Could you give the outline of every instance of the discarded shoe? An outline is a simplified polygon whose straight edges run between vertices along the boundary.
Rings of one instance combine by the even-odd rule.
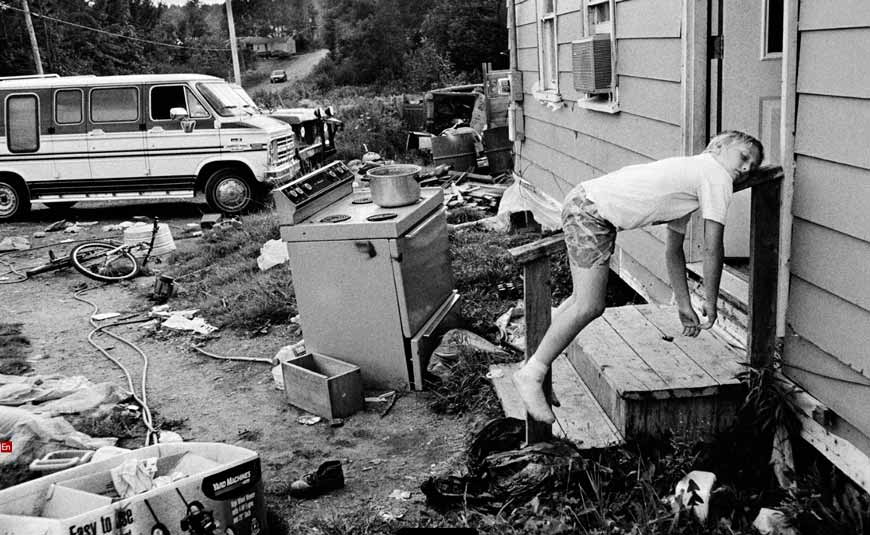
[[[339,489],[344,487],[344,479],[343,472],[340,461],[336,460],[331,460],[321,464],[316,471],[307,474],[298,480],[291,483],[289,494],[294,497],[305,498],[315,497],[327,492]]]

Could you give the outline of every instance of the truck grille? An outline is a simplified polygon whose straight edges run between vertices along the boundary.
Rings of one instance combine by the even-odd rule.
[[[289,162],[295,155],[295,147],[294,136],[291,134],[277,139],[277,147],[276,156],[273,165],[280,166]]]

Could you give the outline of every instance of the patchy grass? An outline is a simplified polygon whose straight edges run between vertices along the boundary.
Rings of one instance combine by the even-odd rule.
[[[486,377],[490,365],[505,362],[515,362],[522,357],[503,357],[469,349],[461,349],[458,360],[447,380],[443,382],[438,381],[427,385],[430,398],[429,407],[435,412],[441,414],[473,414],[490,418],[500,416],[502,412],[501,405],[490,381]]]
[[[22,325],[18,323],[4,323],[0,322],[0,374],[19,375],[25,373],[32,368],[25,360],[30,351],[30,342],[28,338],[21,334]]]

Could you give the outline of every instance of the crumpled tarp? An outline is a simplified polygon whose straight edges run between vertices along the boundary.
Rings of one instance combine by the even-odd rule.
[[[31,412],[52,416],[67,414],[85,414],[107,405],[114,405],[128,397],[111,383],[94,384],[83,376],[40,375],[28,376],[0,375],[0,405],[15,406],[22,406]]]
[[[53,451],[64,449],[79,449],[94,450],[102,447],[115,445],[117,438],[94,438],[75,430],[67,420],[60,416],[52,417],[33,413],[24,408],[0,406],[0,436],[12,443],[12,452],[0,454],[0,465],[16,463],[28,464],[33,460]]]
[[[499,510],[509,501],[517,506],[525,503],[536,495],[556,488],[569,480],[577,481],[578,474],[585,469],[586,463],[577,450],[565,441],[557,440],[521,447],[524,441],[525,425],[523,420],[505,417],[491,420],[473,437],[468,449],[466,466],[458,471],[429,477],[420,486],[432,506],[444,506],[463,504],[485,510]]]

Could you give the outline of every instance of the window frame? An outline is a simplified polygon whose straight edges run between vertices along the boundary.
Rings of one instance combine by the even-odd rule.
[[[764,0],[761,4],[761,25],[760,48],[760,60],[777,60],[781,59],[783,55],[782,50],[773,52],[770,51],[770,4],[771,0]],[[784,4],[783,0],[777,0],[783,3],[781,5],[784,14]],[[785,28],[780,28],[781,36]],[[780,17],[780,25],[784,22]],[[780,49],[783,47],[780,42]]]
[[[135,85],[123,85],[117,86],[94,87],[90,89],[89,93],[88,120],[93,124],[122,124],[135,123],[141,120],[142,113],[141,108],[142,104],[140,87]],[[131,89],[135,90],[137,102],[136,103],[136,117],[131,120],[122,120],[98,121],[94,119],[94,93],[100,91],[112,90],[115,89]]]
[[[538,12],[536,19],[538,48],[538,76],[539,90],[535,96],[543,100],[554,101],[562,101],[559,86],[559,51],[558,28],[558,0],[537,0],[536,5]],[[547,52],[545,33],[551,25],[552,29],[552,46]],[[552,74],[552,79],[548,80],[547,64],[551,62]],[[552,11],[544,11],[549,3],[552,7]]]
[[[6,145],[10,153],[15,154],[28,154],[38,152],[41,146],[41,102],[38,94],[33,92],[28,92],[24,93],[12,93],[7,96],[4,102],[5,127]],[[9,109],[9,104],[11,100],[21,97],[31,98],[36,101],[35,112],[35,147],[32,149],[26,149],[22,150],[14,149],[10,141],[14,138],[11,134],[12,121],[10,120]]]
[[[72,126],[84,124],[85,118],[84,95],[84,90],[80,88],[58,88],[53,93],[53,120],[56,125],[63,126]],[[58,93],[78,92],[80,97],[79,104],[80,118],[78,122],[62,122],[59,120],[58,109]]]
[[[190,119],[207,119],[211,118],[208,108],[202,104],[188,85],[184,83],[168,83],[150,86],[148,92],[148,117],[150,121],[157,123],[162,123],[173,122],[172,118],[158,119],[153,116],[154,109],[152,105],[153,101],[153,90],[168,87],[176,87],[181,88],[184,96],[186,110]],[[191,114],[190,97],[197,101],[197,105],[205,111],[205,116],[194,116]]]
[[[583,37],[590,37],[606,23],[591,24],[591,10],[607,3],[610,17],[607,26],[611,49],[611,91],[604,93],[580,93],[576,103],[576,107],[605,113],[614,114],[619,112],[619,88],[617,70],[617,47],[616,30],[617,26],[616,15],[616,0],[580,0],[581,14],[581,26]]]

